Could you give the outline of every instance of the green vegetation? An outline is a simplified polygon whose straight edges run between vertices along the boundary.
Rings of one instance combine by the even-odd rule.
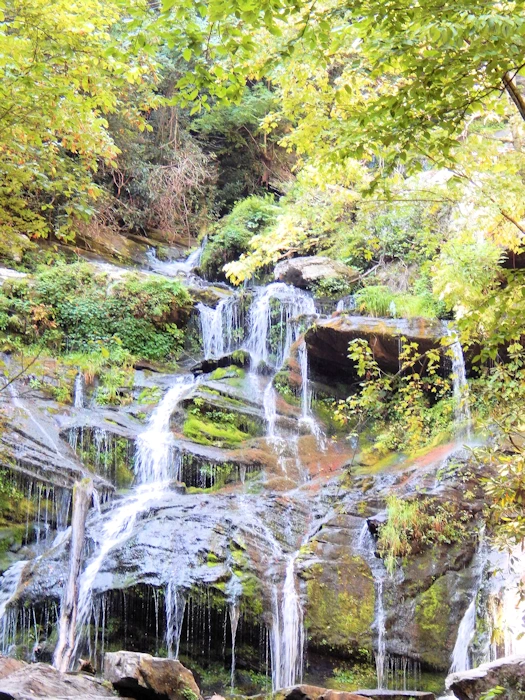
[[[249,243],[253,236],[262,232],[275,218],[278,209],[271,196],[251,196],[236,204],[230,214],[223,218],[211,233],[202,257],[201,264],[202,269],[210,279],[219,279],[223,278],[222,270],[225,264],[238,259],[241,254],[247,251]]]
[[[110,286],[106,276],[98,273],[86,263],[69,264],[61,264],[39,269],[33,280],[15,280],[5,283],[0,298],[0,329],[5,333],[6,341],[16,347],[38,342],[57,353],[87,353],[101,347],[102,358],[109,356],[111,344],[122,346],[121,358],[115,357],[115,364],[125,365],[125,354],[156,360],[174,360],[181,349],[183,335],[179,326],[187,314],[190,296],[180,282],[159,278],[142,278],[130,275]]]
[[[449,545],[462,540],[469,536],[469,526],[472,516],[467,510],[463,510],[460,504],[450,502],[442,503],[435,499],[415,500],[402,500],[393,494],[387,501],[387,521],[380,527],[377,548],[383,559],[387,569],[391,574],[396,566],[398,559],[402,559],[416,553],[426,547],[437,544],[445,544]]]

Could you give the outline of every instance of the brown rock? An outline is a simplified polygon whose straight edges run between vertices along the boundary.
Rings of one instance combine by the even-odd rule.
[[[0,656],[0,679],[4,678],[26,666],[25,662],[17,660],[13,658]]]
[[[441,338],[446,334],[446,327],[442,322],[423,319],[382,319],[360,316],[346,316],[333,318],[313,325],[305,334],[309,360],[313,371],[325,376],[336,376],[339,381],[353,381],[356,377],[354,362],[348,356],[348,346],[350,341],[360,338],[367,340],[374,353],[374,357],[383,371],[395,373],[399,368],[399,337],[405,337],[408,342],[417,342],[422,353],[432,348],[440,347]]]
[[[0,682],[0,700],[25,700],[29,698],[58,698],[65,700],[72,698],[81,698],[85,700],[94,700],[100,698],[114,697],[113,692],[104,687],[101,682],[91,677],[84,676],[80,674],[69,674],[61,673],[51,666],[41,663],[35,664],[24,664],[16,670],[5,677]],[[23,662],[14,662],[20,664]]]
[[[199,700],[201,694],[191,671],[186,668],[179,662],[173,659],[159,658],[143,653],[120,651],[112,653],[106,653],[104,659],[104,677],[113,684],[114,688],[125,693],[131,697],[150,698],[163,698],[163,700]]]
[[[459,700],[479,700],[483,694],[499,686],[505,689],[504,694],[499,697],[509,700],[522,700],[525,696],[525,656],[516,656],[499,659],[494,662],[483,664],[476,668],[469,671],[449,675],[446,681],[446,687],[451,690]]]

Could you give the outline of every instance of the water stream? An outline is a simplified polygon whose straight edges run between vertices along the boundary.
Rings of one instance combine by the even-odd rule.
[[[116,502],[97,527],[98,537],[97,549],[89,561],[80,579],[79,587],[76,643],[73,657],[76,657],[83,635],[84,628],[91,616],[93,591],[96,578],[110,550],[126,541],[132,534],[137,519],[157,501],[168,487],[171,479],[177,479],[179,470],[178,460],[175,459],[175,441],[169,428],[171,415],[180,401],[190,394],[195,384],[194,376],[182,375],[176,377],[174,385],[169,389],[152,414],[147,427],[137,438],[137,456],[135,470],[137,485],[131,492],[120,501]]]

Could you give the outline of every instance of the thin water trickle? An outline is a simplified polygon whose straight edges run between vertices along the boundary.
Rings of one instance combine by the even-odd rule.
[[[286,567],[286,573],[280,601],[278,595],[278,591],[274,587],[273,606],[273,620],[271,634],[272,672],[272,684],[274,690],[290,687],[302,681],[303,669],[304,637],[303,614],[302,606],[296,586],[295,571],[295,563],[299,552],[296,552],[289,557]]]
[[[374,539],[369,530],[367,522],[365,521],[359,533],[356,544],[356,552],[362,555],[367,562],[370,568],[374,579],[375,591],[375,616],[373,628],[376,630],[376,648],[375,657],[377,681],[377,685],[379,689],[385,688],[386,631],[386,613],[384,605],[384,593],[383,586],[388,574],[382,561],[376,557]]]
[[[462,347],[457,334],[449,329],[448,334],[451,339],[451,344],[450,348],[451,354],[453,392],[455,403],[455,414],[456,422],[459,434],[469,439],[471,435],[471,425],[472,421],[466,375],[466,369]]]
[[[75,408],[79,409],[83,408],[85,403],[84,394],[84,379],[83,374],[79,371],[76,376],[75,380],[74,391],[74,398],[73,403]]]

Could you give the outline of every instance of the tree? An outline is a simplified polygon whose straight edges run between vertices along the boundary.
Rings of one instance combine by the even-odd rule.
[[[145,54],[132,52],[130,38],[118,33],[125,7],[116,0],[4,0],[0,4],[0,69],[2,77],[0,84],[0,231],[9,236],[21,231],[36,237],[52,233],[61,238],[69,238],[75,218],[87,218],[91,213],[99,190],[92,178],[100,162],[109,163],[115,159],[117,150],[108,132],[106,115],[118,109],[137,123],[141,123],[141,109],[150,96],[147,76],[153,76],[152,63]],[[137,93],[142,98],[136,106],[126,101],[128,85],[144,85]]]

